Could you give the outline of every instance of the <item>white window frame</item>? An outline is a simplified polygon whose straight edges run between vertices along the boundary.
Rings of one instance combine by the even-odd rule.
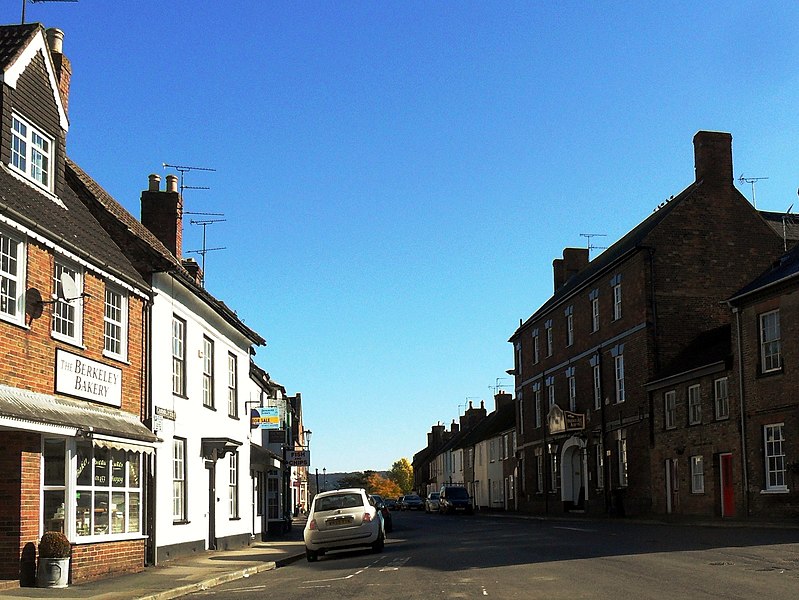
[[[215,389],[214,366],[215,344],[213,339],[204,334],[203,339],[203,406],[210,409],[215,409]]]
[[[550,455],[550,492],[552,493],[556,492],[558,488],[558,484],[559,474],[558,456],[557,452],[552,452]]]
[[[549,357],[553,355],[553,331],[551,326],[547,326],[545,329],[546,336],[547,352],[547,356]]]
[[[24,239],[10,233],[4,230],[0,230],[0,319],[19,325],[25,325],[26,256],[26,245]]]
[[[592,366],[592,372],[594,399],[594,407],[597,411],[602,408],[601,385],[601,371],[600,366],[601,365],[597,364]]]
[[[556,396],[555,392],[554,381],[549,385],[547,386],[548,396],[548,408],[551,409],[556,403]]]
[[[591,298],[592,322],[592,332],[599,331],[600,327],[600,316],[599,297]]]
[[[780,314],[778,309],[759,315],[760,335],[760,348],[761,368],[763,373],[778,371],[782,368],[781,351]]]
[[[618,482],[620,487],[627,487],[628,483],[628,465],[627,444],[626,431],[620,431],[617,443],[618,476]]]
[[[520,435],[524,436],[524,398],[523,393],[521,390],[518,395],[519,409],[519,431]]]
[[[574,342],[574,329],[573,314],[569,313],[571,314],[566,315],[566,325],[567,333],[566,346],[572,346]]]
[[[237,357],[234,353],[230,352],[228,354],[228,383],[227,387],[228,391],[228,416],[234,418],[238,418],[238,379],[237,366],[238,364]]]
[[[604,489],[604,449],[601,440],[595,446],[596,470],[596,489]]]
[[[104,307],[104,355],[122,361],[127,360],[128,346],[128,293],[119,288],[106,283]],[[118,350],[112,347],[118,345]]]
[[[80,267],[56,255],[54,262],[53,277],[53,296],[51,330],[52,338],[77,346],[82,346],[83,298],[83,272]],[[77,298],[66,298],[60,280],[61,274],[65,272],[72,277],[78,294]],[[71,326],[73,332],[64,331]]]
[[[186,358],[187,324],[185,319],[173,314],[172,325],[172,366],[173,394],[186,398]]]
[[[51,193],[53,192],[53,187],[55,162],[54,158],[55,146],[54,139],[22,117],[17,112],[12,113],[10,158],[9,167],[36,186]]]
[[[688,424],[693,425],[702,424],[701,384],[696,384],[688,387],[687,393],[688,403]]]
[[[522,350],[520,342],[516,342],[515,347],[515,351],[514,355],[515,359],[515,370],[517,375],[522,376]]]
[[[183,522],[187,521],[186,504],[187,476],[186,461],[186,440],[183,438],[174,437],[173,442],[173,509],[172,513],[174,522]]]
[[[537,428],[541,427],[542,423],[542,417],[541,402],[542,396],[540,386],[533,390],[534,397],[535,419],[535,427]]]
[[[676,390],[671,390],[664,393],[664,429],[671,429],[676,428]]]
[[[704,468],[703,457],[700,455],[695,455],[690,457],[691,463],[691,493],[696,494],[700,494],[704,493]]]
[[[544,492],[544,477],[543,458],[543,454],[540,448],[535,453],[536,463],[536,492],[540,494]]]
[[[576,410],[576,378],[573,373],[572,375],[568,376],[569,400],[570,411],[575,412]]]
[[[775,423],[763,425],[764,455],[765,462],[764,466],[765,479],[764,477],[765,489],[768,492],[788,492],[787,482],[786,459],[784,449],[784,423]]]
[[[621,283],[613,284],[613,320],[617,320],[621,319],[622,315],[622,294]]]
[[[239,454],[237,450],[230,453],[229,464],[229,501],[230,519],[237,519],[239,516]]]
[[[730,415],[729,408],[729,400],[728,377],[723,377],[714,380],[714,393],[715,415],[716,420],[721,420],[728,419]]]
[[[625,401],[625,388],[624,365],[624,357],[622,353],[614,357],[614,366],[616,389],[615,391],[616,395],[616,404],[621,403]]]
[[[539,363],[540,359],[539,334],[538,336],[537,332],[533,337],[533,355],[534,361],[533,359],[534,364]]]

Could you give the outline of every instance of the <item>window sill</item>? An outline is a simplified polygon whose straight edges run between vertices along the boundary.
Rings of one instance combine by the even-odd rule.
[[[59,341],[74,347],[82,350],[86,350],[86,347],[82,344],[82,340],[79,340],[75,338],[70,338],[56,332],[51,331],[51,335],[52,339]]]
[[[186,400],[190,399],[185,395],[184,394],[178,393],[173,392],[173,396],[179,398]]]
[[[789,494],[791,489],[785,488],[783,489],[771,489],[761,490],[760,493],[762,495],[776,495]]]
[[[241,519],[241,517],[232,517],[228,520],[231,521],[240,521]]]
[[[757,374],[757,378],[767,378],[782,375],[784,371],[784,367],[780,367],[780,368],[767,371],[761,371]]]
[[[126,356],[119,355],[108,352],[104,349],[102,355],[106,358],[123,364],[129,366],[131,365]]]
[[[15,318],[5,314],[0,314],[0,321],[16,326],[22,329],[28,330],[32,329],[22,320],[19,320]]]
[[[204,404],[203,406],[204,408],[214,412],[217,412],[217,410],[215,406],[213,405],[206,405]]]
[[[172,525],[186,525],[191,523],[191,521],[187,520],[176,520],[178,521],[173,521]]]

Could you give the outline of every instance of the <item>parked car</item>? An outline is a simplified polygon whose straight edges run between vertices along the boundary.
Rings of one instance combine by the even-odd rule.
[[[431,492],[428,496],[425,501],[425,512],[429,513],[434,512],[438,512],[439,508],[439,492]]]
[[[390,510],[397,510],[399,509],[399,505],[398,505],[396,500],[392,498],[385,498],[384,501],[385,506]]]
[[[393,529],[393,525],[392,516],[383,499],[382,496],[374,494],[369,497],[373,504],[380,512],[383,518],[385,531],[386,533],[390,533]]]
[[[422,500],[418,495],[414,494],[410,494],[402,497],[401,510],[423,510],[424,506],[424,502]]]
[[[471,498],[467,490],[464,486],[452,485],[446,485],[441,487],[439,494],[439,514],[450,514],[456,512],[463,512],[467,514],[472,514],[473,510]]]
[[[385,526],[381,511],[373,505],[364,489],[360,488],[348,488],[316,494],[312,503],[303,535],[306,551],[306,557],[309,562],[316,561],[318,557],[330,550],[345,549],[370,546],[374,552],[380,552],[384,549],[385,535]]]

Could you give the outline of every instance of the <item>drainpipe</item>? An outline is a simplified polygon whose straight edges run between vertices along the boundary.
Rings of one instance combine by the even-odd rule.
[[[151,355],[152,347],[152,308],[153,298],[151,297],[143,301],[142,312],[143,331],[142,348],[143,352],[142,365],[142,392],[144,396],[144,416],[152,424],[154,419],[152,401]],[[155,566],[157,562],[157,530],[155,520],[156,482],[156,453],[147,456],[147,462],[150,466],[148,475],[145,479],[147,496],[146,506],[148,511],[146,521],[148,527],[146,559],[150,565]]]
[[[739,408],[740,416],[740,437],[744,511],[746,516],[750,517],[748,474],[748,462],[746,438],[746,420],[744,396],[744,391],[742,341],[742,330],[740,312],[737,307],[731,307],[736,318],[737,353],[738,357]]]

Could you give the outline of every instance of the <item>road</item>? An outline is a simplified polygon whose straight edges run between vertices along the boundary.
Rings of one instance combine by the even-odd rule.
[[[241,600],[280,596],[281,600],[336,599],[405,600],[472,598],[571,600],[579,598],[627,600],[690,598],[760,599],[793,599],[799,597],[799,529],[681,526],[624,521],[545,520],[460,515],[444,516],[405,512],[394,513],[394,529],[381,555],[365,551],[329,553],[315,563],[300,562],[192,595]]]

